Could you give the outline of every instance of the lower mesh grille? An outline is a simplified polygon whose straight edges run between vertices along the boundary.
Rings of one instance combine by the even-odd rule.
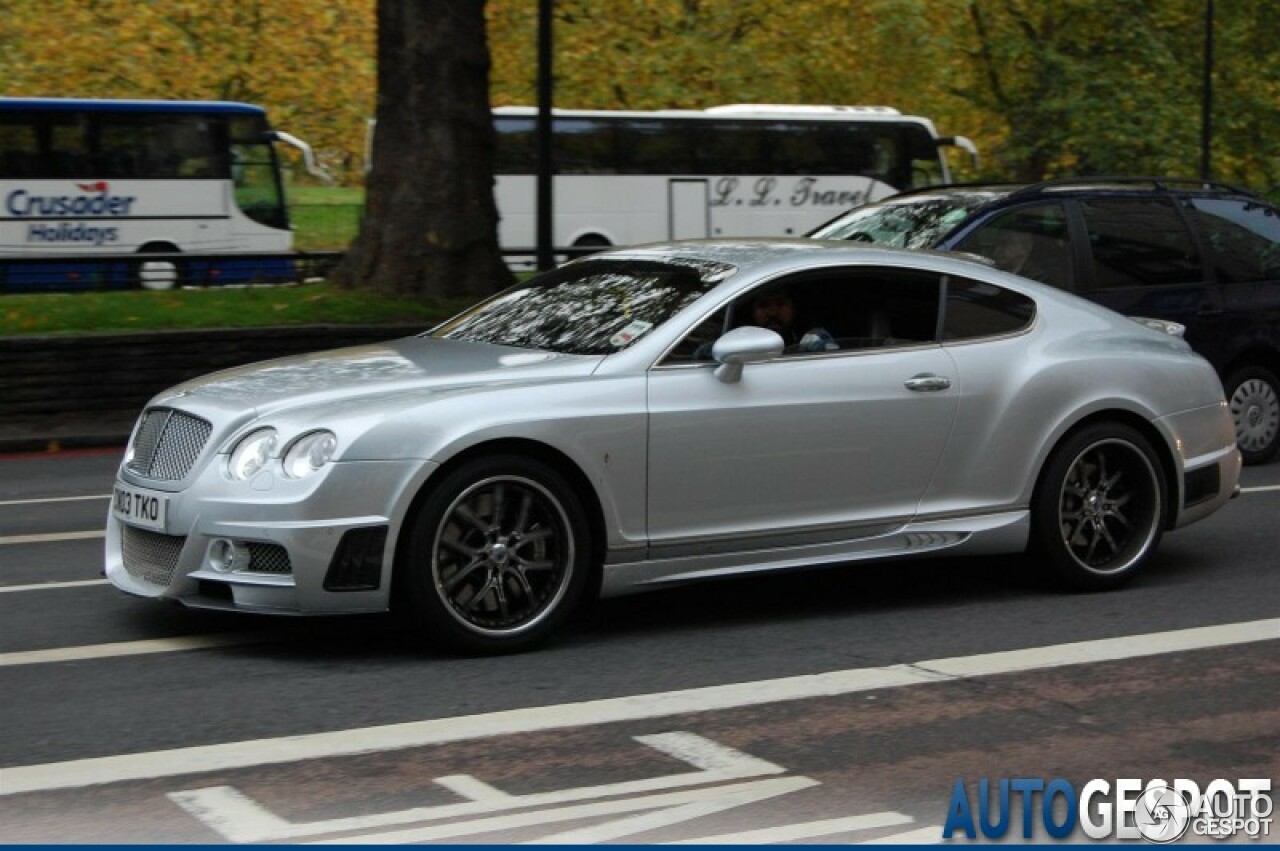
[[[171,582],[186,538],[182,536],[169,536],[124,525],[122,536],[122,551],[124,567],[131,577],[162,587],[167,587]]]
[[[248,569],[250,572],[287,575],[293,573],[290,558],[286,549],[276,544],[250,542],[248,546],[250,553],[250,564]]]

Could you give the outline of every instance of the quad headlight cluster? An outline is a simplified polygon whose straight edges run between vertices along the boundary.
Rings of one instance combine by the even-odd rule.
[[[331,461],[337,446],[336,435],[326,430],[318,430],[304,434],[291,442],[280,457],[283,475],[294,480],[304,478],[320,470]],[[276,456],[280,444],[279,435],[274,428],[261,428],[249,433],[236,443],[229,456],[227,470],[230,477],[239,481],[248,480],[267,467]]]

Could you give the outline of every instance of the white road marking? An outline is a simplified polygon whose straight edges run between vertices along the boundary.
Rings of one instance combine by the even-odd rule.
[[[433,782],[468,800],[479,802],[490,802],[510,799],[512,796],[470,775],[460,774],[435,778]]]
[[[9,593],[63,589],[102,585],[108,584],[107,580],[103,579],[87,580],[60,582],[52,582],[18,585],[0,586],[0,593]],[[0,666],[5,663],[1,660]],[[0,661],[4,656],[0,655]]]
[[[717,772],[726,776],[745,777],[784,773],[785,769],[772,763],[749,755],[694,734],[683,732],[672,732],[660,734],[634,737],[639,742],[707,772]]]
[[[34,498],[0,501],[0,507],[10,506],[43,504],[67,502],[101,500],[108,500],[112,497],[108,494],[100,495],[72,496],[62,497]]]
[[[743,782],[731,785],[677,791],[521,813],[515,813],[441,825],[321,840],[313,844],[397,844],[433,841],[596,817],[667,808],[667,824],[679,813],[692,818],[705,808],[723,809],[752,803],[818,785],[817,781],[804,777],[783,777]],[[608,824],[599,826],[607,830]]]
[[[186,651],[264,642],[268,639],[261,636],[251,637],[242,634],[186,636],[163,639],[153,639],[105,644],[0,653],[0,667],[108,658],[135,655]],[[11,769],[0,769],[3,781],[0,785],[0,795],[8,794],[9,790],[8,773]]]
[[[876,668],[841,670],[827,673],[519,709],[337,731],[4,768],[0,796],[30,792],[295,762],[300,760],[372,753],[514,734],[654,718],[853,693],[1067,665],[1118,660],[1280,639],[1280,618],[1114,638]]]
[[[680,840],[662,844],[682,845],[687,844],[768,844],[797,841],[850,832],[875,829],[913,823],[914,818],[898,812],[887,811],[878,813],[792,824],[774,827]],[[938,836],[942,828],[933,828]]]
[[[21,535],[9,536],[0,536],[0,545],[15,545],[92,539],[105,537],[105,530],[91,530],[85,531]]]
[[[167,797],[233,842],[256,843],[332,833],[372,830],[420,822],[480,816],[506,810],[562,806],[596,798],[634,796],[694,786],[741,781],[786,771],[780,767],[684,731],[636,738],[640,742],[674,756],[672,750],[677,743],[684,752],[717,753],[717,767],[650,778],[525,795],[508,795],[464,774],[436,778],[434,782],[451,789],[470,800],[460,803],[413,808],[408,810],[295,824],[285,821],[233,787],[223,786],[170,793]],[[701,740],[706,746],[697,749],[695,740]]]
[[[1280,491],[1280,485],[1269,485],[1265,486],[1244,487],[1240,489],[1242,494],[1252,493],[1267,492]]]

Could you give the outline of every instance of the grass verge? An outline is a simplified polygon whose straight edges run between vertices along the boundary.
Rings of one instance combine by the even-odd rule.
[[[255,327],[318,324],[370,324],[421,323],[424,329],[459,311],[466,303],[386,297],[365,291],[340,290],[326,283],[154,291],[19,295],[7,295],[0,298],[0,337],[209,328]]]

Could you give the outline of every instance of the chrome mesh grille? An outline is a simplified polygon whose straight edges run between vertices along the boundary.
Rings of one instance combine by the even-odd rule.
[[[292,573],[291,560],[285,548],[275,544],[249,542],[248,546],[250,553],[250,564],[248,570],[252,572],[287,575]]]
[[[130,471],[152,479],[170,481],[181,480],[190,472],[211,434],[212,426],[208,421],[176,410],[157,408],[145,411],[132,445],[132,455],[126,466]]]
[[[122,530],[122,549],[124,568],[134,578],[166,588],[171,582],[186,538],[182,536],[169,536],[125,525]]]

